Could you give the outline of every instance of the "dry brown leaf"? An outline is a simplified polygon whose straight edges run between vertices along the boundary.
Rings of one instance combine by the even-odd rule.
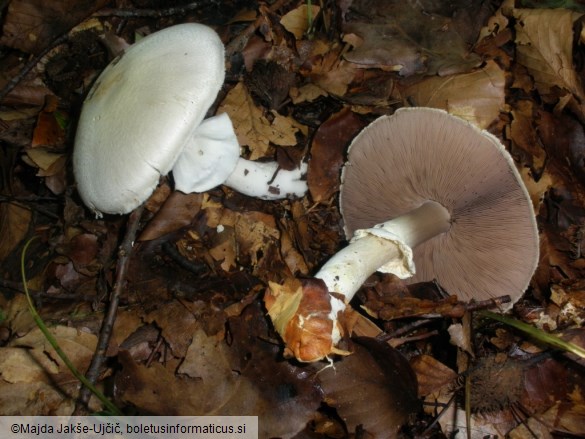
[[[302,255],[295,247],[289,230],[281,230],[280,239],[280,252],[291,273],[295,275],[309,275],[309,270],[305,261]],[[283,219],[281,219],[281,224],[286,227]]]
[[[90,360],[95,350],[97,343],[97,337],[93,334],[71,327],[61,326],[57,326],[49,329],[63,350],[73,363],[84,370],[83,363]],[[37,327],[22,337],[13,340],[9,345],[14,346],[32,348],[46,353],[50,356],[43,355],[44,359],[38,361],[42,364],[46,364],[49,370],[55,370],[67,371],[68,369],[57,355],[43,333]]]
[[[184,359],[177,372],[198,380],[198,392],[206,396],[201,401],[200,410],[204,413],[211,413],[226,404],[229,400],[234,398],[235,394],[239,389],[237,376],[232,371],[229,348],[224,341],[213,337],[208,337],[203,330],[197,329],[193,335],[193,339]]]
[[[37,167],[41,170],[46,171],[50,169],[56,162],[64,156],[63,154],[55,153],[45,148],[39,148],[30,149],[26,151],[28,156]]]
[[[312,82],[328,93],[334,96],[341,97],[347,93],[348,87],[355,76],[358,69],[356,65],[341,58],[343,47],[335,42],[329,45],[329,50],[323,53],[321,46],[315,46],[316,53],[312,59],[312,67],[308,75]],[[311,96],[317,94],[312,89]]]
[[[326,402],[337,409],[338,414],[345,422],[349,432],[353,433],[358,425],[375,438],[393,438],[400,437],[397,433],[400,427],[420,408],[416,393],[416,378],[406,359],[398,352],[383,342],[370,338],[356,338],[355,352],[334,365],[319,372],[318,378],[322,385]]]
[[[66,132],[57,119],[55,111],[44,110],[39,113],[33,135],[31,146],[33,148],[41,146],[46,147],[64,147]],[[64,113],[59,113],[59,117],[67,117]]]
[[[304,102],[311,102],[320,97],[321,96],[326,96],[328,92],[314,84],[310,83],[302,86],[298,88],[294,87],[289,90],[289,95],[294,105]]]
[[[543,98],[555,102],[558,97],[554,92],[554,88],[560,88],[562,94],[569,92],[574,96],[578,103],[581,113],[585,114],[585,108],[582,104],[585,100],[582,80],[574,69],[573,48],[573,23],[583,15],[569,10],[557,9],[516,9],[512,12],[517,21],[516,26],[517,62],[525,66],[534,79],[536,87]]]
[[[273,216],[260,212],[244,212],[238,214],[235,226],[236,238],[239,249],[239,257],[249,262],[254,269],[265,255],[263,253],[267,246],[276,244],[280,237],[280,233],[277,227]]]
[[[77,394],[79,383],[55,352],[44,335],[37,327],[23,337],[12,340],[7,347],[0,348],[0,404],[0,411],[4,414],[22,415],[27,414],[33,415],[70,414],[74,404],[72,398]],[[81,331],[71,327],[59,326],[50,329],[61,348],[78,370],[85,370],[89,364],[97,344],[97,337],[93,334]]]
[[[64,398],[61,390],[57,389],[52,385],[42,381],[9,383],[0,379],[0,412],[5,416],[51,416],[60,415],[64,416],[71,415],[75,404],[74,399],[68,398]]]
[[[28,209],[12,203],[0,203],[0,230],[2,231],[0,234],[0,262],[4,260],[16,247],[25,237],[29,228],[32,216],[32,212]]]
[[[106,354],[108,356],[113,356],[117,354],[121,344],[132,334],[143,325],[140,315],[136,311],[136,309],[129,308],[131,309],[122,309],[118,311],[109,343]]]
[[[507,17],[505,13],[512,9],[514,5],[514,0],[505,0],[496,11],[492,17],[490,17],[486,25],[481,29],[478,38],[478,42],[485,38],[489,36],[496,35],[501,32],[502,32],[507,28],[509,21],[508,15]]]
[[[195,216],[200,211],[203,196],[200,194],[186,194],[176,191],[171,193],[153,219],[149,221],[146,227],[139,237],[139,240],[146,241],[156,239],[169,233],[177,230],[190,224]]]
[[[432,77],[401,88],[403,97],[416,106],[440,108],[469,121],[484,129],[497,119],[505,103],[505,72],[493,61],[488,61],[484,67],[473,72],[442,77]]]
[[[344,161],[344,153],[351,140],[366,124],[353,112],[348,107],[333,115],[318,128],[313,138],[311,149],[311,160],[309,164],[307,180],[310,193],[314,202],[325,202],[339,189],[341,168]]]
[[[237,253],[235,229],[231,226],[218,225],[217,229],[217,233],[210,244],[209,253],[216,262],[221,262],[221,267],[223,271],[228,272],[237,266],[236,260]]]
[[[418,393],[419,397],[425,397],[433,393],[438,393],[445,387],[451,387],[457,377],[457,373],[431,356],[422,354],[412,359],[410,363],[417,376],[418,388]]]
[[[310,5],[303,4],[285,14],[280,21],[286,30],[295,35],[296,39],[300,40],[308,29],[309,25],[308,15],[310,10],[311,15],[314,19],[320,11],[320,7],[316,5]]]
[[[9,3],[7,15],[4,20],[3,36],[0,40],[0,44],[7,46],[29,53],[37,53],[44,48],[56,37],[65,32],[108,3],[106,0],[54,0],[50,2],[43,0],[24,0]]]
[[[267,341],[270,337],[261,307],[256,302],[245,309],[242,316],[229,319],[229,327],[232,338],[229,345],[198,330],[192,332],[193,340],[179,368],[175,362],[169,362],[165,365],[154,363],[148,367],[137,363],[125,352],[121,352],[119,357],[123,368],[116,381],[119,397],[142,410],[159,415],[255,415],[261,419],[259,437],[277,437],[290,438],[303,429],[320,403],[321,399],[312,380],[308,379],[306,370],[280,360],[279,347],[271,342]]]
[[[240,145],[250,148],[250,159],[255,160],[272,154],[270,143],[281,146],[289,146],[296,145],[296,133],[300,130],[292,118],[282,116],[275,111],[269,112],[270,120],[264,114],[263,110],[256,105],[244,85],[240,82],[227,94],[218,109],[218,114],[227,113],[231,119]]]
[[[534,176],[540,177],[544,170],[545,162],[547,155],[534,127],[534,120],[537,113],[537,109],[535,103],[530,100],[521,100],[514,103],[514,107],[511,113],[513,119],[509,127],[507,137],[511,139],[512,143],[512,154],[516,156],[521,154],[520,161],[523,165],[529,166]]]
[[[476,40],[485,15],[489,11],[485,8],[481,8],[479,1],[469,2],[467,8],[459,8],[455,13],[455,6],[447,2],[434,1],[425,3],[394,0],[379,2],[368,0],[355,0],[351,2],[352,15],[348,14],[348,21],[343,28],[345,35],[344,39],[348,42],[348,37],[353,37],[351,41],[355,48],[344,55],[346,59],[362,67],[396,71],[406,77],[417,73],[447,75],[468,71],[481,64],[481,58],[469,49]]]
[[[144,317],[144,321],[150,323],[155,323],[162,331],[162,335],[170,347],[173,353],[177,357],[183,357],[191,343],[192,335],[200,324],[191,313],[179,301],[174,301],[154,310]]]

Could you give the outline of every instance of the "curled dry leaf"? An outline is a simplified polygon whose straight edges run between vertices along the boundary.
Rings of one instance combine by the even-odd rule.
[[[274,111],[270,113],[270,121],[264,114],[263,110],[255,104],[243,83],[238,83],[225,97],[218,109],[218,114],[227,113],[231,119],[240,145],[249,147],[251,153],[249,159],[253,160],[271,155],[270,143],[281,146],[289,146],[296,145],[296,134],[300,129],[293,119],[281,115]]]
[[[433,393],[438,393],[444,388],[450,387],[457,377],[457,373],[445,365],[429,355],[423,354],[412,359],[410,363],[417,377],[418,387],[418,396],[425,397]]]
[[[294,231],[288,228],[293,226],[285,219],[281,217],[280,224],[281,225],[280,232],[280,252],[292,275],[296,275],[300,274],[308,276],[309,270],[303,256],[295,246],[292,236]]]
[[[585,97],[582,80],[574,68],[573,45],[574,38],[573,31],[573,25],[583,14],[564,9],[515,9],[513,13],[516,21],[517,62],[525,66],[534,79],[536,87],[542,97],[553,103],[558,99],[559,92],[554,89],[561,89],[561,94],[571,93],[575,99],[582,118],[585,114],[585,108],[583,104]]]
[[[309,12],[314,20],[320,10],[320,7],[316,5],[311,5],[311,6],[303,4],[287,13],[279,20],[286,30],[292,33],[296,39],[300,40],[308,29],[309,25]]]
[[[325,51],[321,45],[315,45],[314,49],[315,53],[310,58],[311,68],[307,75],[313,83],[333,96],[342,97],[347,93],[349,85],[356,75],[357,67],[356,65],[343,59],[341,55],[344,47],[337,43],[330,43]],[[320,93],[312,87],[305,86],[303,90],[305,100],[314,100]],[[297,96],[296,101],[302,100]]]
[[[471,122],[483,129],[487,128],[498,118],[500,111],[504,109],[505,99],[505,72],[493,61],[488,61],[484,67],[473,72],[440,77],[432,77],[419,81],[401,86],[402,95],[414,106],[440,108]]]

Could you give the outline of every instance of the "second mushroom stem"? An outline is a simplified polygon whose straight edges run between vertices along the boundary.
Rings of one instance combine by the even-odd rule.
[[[357,230],[350,244],[327,261],[315,277],[323,280],[330,292],[335,292],[343,295],[346,303],[350,301],[368,277],[376,271],[391,272],[400,277],[400,273],[408,273],[405,277],[412,275],[414,270],[412,259],[412,248],[425,241],[449,230],[451,225],[449,212],[439,203],[432,201],[427,201],[417,208],[399,217],[374,226],[368,229]]]
[[[279,168],[278,162],[258,162],[239,158],[235,168],[224,183],[226,185],[246,195],[267,200],[273,200],[280,199],[290,196],[303,197],[307,190],[307,185],[306,181],[302,180],[306,171],[306,164],[302,163],[300,167],[289,171]]]

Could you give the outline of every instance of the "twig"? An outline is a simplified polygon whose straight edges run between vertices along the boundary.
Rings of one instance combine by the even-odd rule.
[[[434,320],[428,319],[421,319],[413,322],[402,327],[391,333],[381,332],[376,338],[383,341],[387,341],[394,338],[401,336],[429,323]]]
[[[58,300],[77,301],[92,302],[96,298],[93,296],[81,295],[74,293],[57,293],[53,294],[42,291],[30,290],[29,288],[29,293],[34,299],[51,300]],[[3,279],[0,279],[0,287],[12,290],[25,295],[25,290],[24,285],[20,282],[11,281]]]
[[[68,31],[56,38],[44,49],[38,54],[29,60],[19,72],[7,82],[0,92],[0,102],[21,82],[24,78],[42,59],[45,56],[56,47],[65,43],[68,39]]]
[[[127,222],[127,229],[123,240],[119,248],[114,287],[111,295],[109,307],[101,327],[96,350],[86,374],[87,379],[92,383],[96,382],[107,354],[106,353],[112,333],[119,303],[131,257],[133,245],[136,238],[142,214],[144,207],[142,206],[133,211],[130,215]],[[80,392],[78,401],[75,410],[75,414],[79,415],[84,412],[89,400],[91,393],[83,388]]]
[[[185,13],[202,7],[204,2],[198,1],[200,2],[193,2],[183,6],[171,7],[164,9],[121,9],[107,8],[100,10],[93,14],[93,17],[105,17],[114,16],[124,18],[140,18],[144,17],[157,18],[167,17],[175,15],[180,15]]]
[[[26,254],[29,245],[38,237],[34,236],[27,241],[23,248],[21,256],[21,275],[29,310],[33,319],[40,330],[55,352],[69,370],[80,382],[86,388],[99,399],[110,412],[115,415],[122,415],[121,411],[101,392],[78,370],[60,346],[57,340],[52,334],[37,311],[28,290],[25,266]]]

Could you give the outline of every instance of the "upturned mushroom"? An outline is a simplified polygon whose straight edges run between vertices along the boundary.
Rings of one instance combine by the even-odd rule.
[[[310,283],[271,284],[264,297],[268,312],[287,347],[287,352],[301,361],[316,361],[336,352],[335,346],[347,330],[342,323],[346,306],[366,279],[376,271],[394,274],[411,282],[437,280],[447,292],[465,299],[482,300],[510,294],[513,304],[523,294],[537,266],[539,245],[535,216],[530,198],[511,157],[495,136],[441,110],[422,108],[398,110],[394,115],[381,117],[364,129],[350,144],[347,162],[343,169],[340,203],[346,235],[351,243],[325,263]],[[320,297],[318,306],[305,295],[310,286],[311,297]]]
[[[240,158],[240,148],[229,117],[223,114],[203,120],[224,83],[225,72],[224,47],[217,33],[207,26],[191,23],[173,26],[147,36],[133,45],[110,63],[97,79],[84,102],[76,133],[73,166],[79,193],[85,204],[99,216],[103,213],[123,214],[129,212],[144,202],[152,193],[161,178],[172,170],[176,189],[185,192],[203,192],[223,183],[245,194],[269,200],[304,195],[307,184],[302,180],[306,165],[290,171],[281,170],[276,163],[258,163]]]

